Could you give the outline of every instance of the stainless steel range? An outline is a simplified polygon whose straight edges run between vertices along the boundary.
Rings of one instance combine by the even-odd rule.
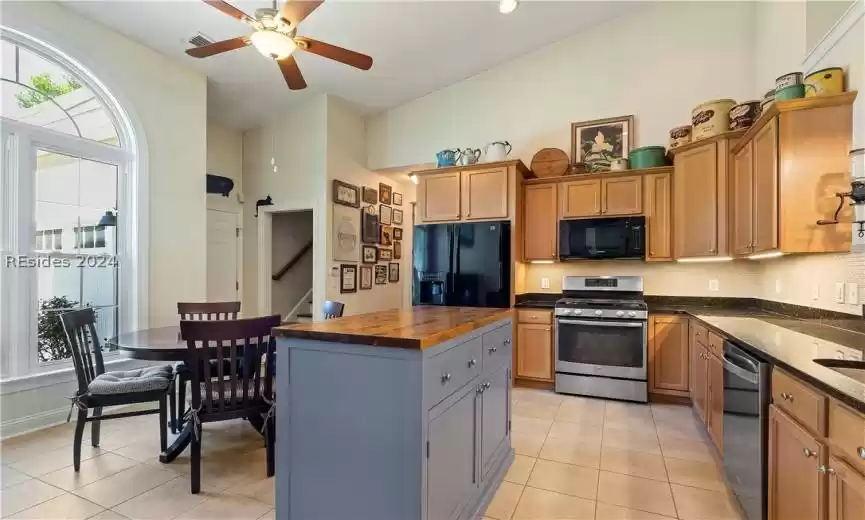
[[[643,279],[637,276],[602,276],[598,277],[568,276],[563,279],[563,298],[557,301],[555,306],[556,328],[556,392],[642,402],[648,401],[647,380],[647,357],[648,315],[647,306],[643,299]]]

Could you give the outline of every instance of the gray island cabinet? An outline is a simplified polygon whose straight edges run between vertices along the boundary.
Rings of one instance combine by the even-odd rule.
[[[418,307],[404,311],[394,310],[313,323],[296,324],[275,329],[277,337],[277,415],[276,518],[292,520],[445,520],[480,519],[514,457],[510,440],[510,399],[513,344],[511,310],[501,309]]]

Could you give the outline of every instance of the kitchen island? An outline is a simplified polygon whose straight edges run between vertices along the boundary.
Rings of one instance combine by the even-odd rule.
[[[280,519],[425,520],[480,519],[514,457],[510,440],[510,403],[512,356],[512,310],[506,309],[436,307],[415,307],[410,310],[391,310],[318,322],[275,327],[277,342],[276,412],[277,422],[276,517]]]

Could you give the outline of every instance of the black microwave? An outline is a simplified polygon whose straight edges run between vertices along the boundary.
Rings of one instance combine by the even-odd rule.
[[[645,217],[636,216],[634,217],[620,217],[571,220],[561,220],[559,226],[559,240],[560,260],[593,259],[645,258]]]

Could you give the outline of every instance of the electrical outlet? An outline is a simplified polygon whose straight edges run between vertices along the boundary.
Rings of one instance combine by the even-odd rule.
[[[811,299],[815,301],[819,300],[819,284],[815,283],[812,287],[811,292]]]
[[[855,305],[859,303],[858,284],[854,282],[849,282],[845,284],[846,286],[845,293],[846,291],[846,303],[849,304]]]
[[[780,279],[776,279],[775,282],[775,293],[779,295],[782,293],[782,283]]]
[[[542,277],[541,280],[541,288],[544,289],[549,289],[550,287],[550,279],[546,277]]]
[[[711,291],[715,292],[719,291],[719,281],[716,279],[713,279],[709,280],[709,291]]]
[[[842,282],[836,282],[835,287],[835,299],[834,297],[836,303],[844,303],[845,299],[845,284]]]

